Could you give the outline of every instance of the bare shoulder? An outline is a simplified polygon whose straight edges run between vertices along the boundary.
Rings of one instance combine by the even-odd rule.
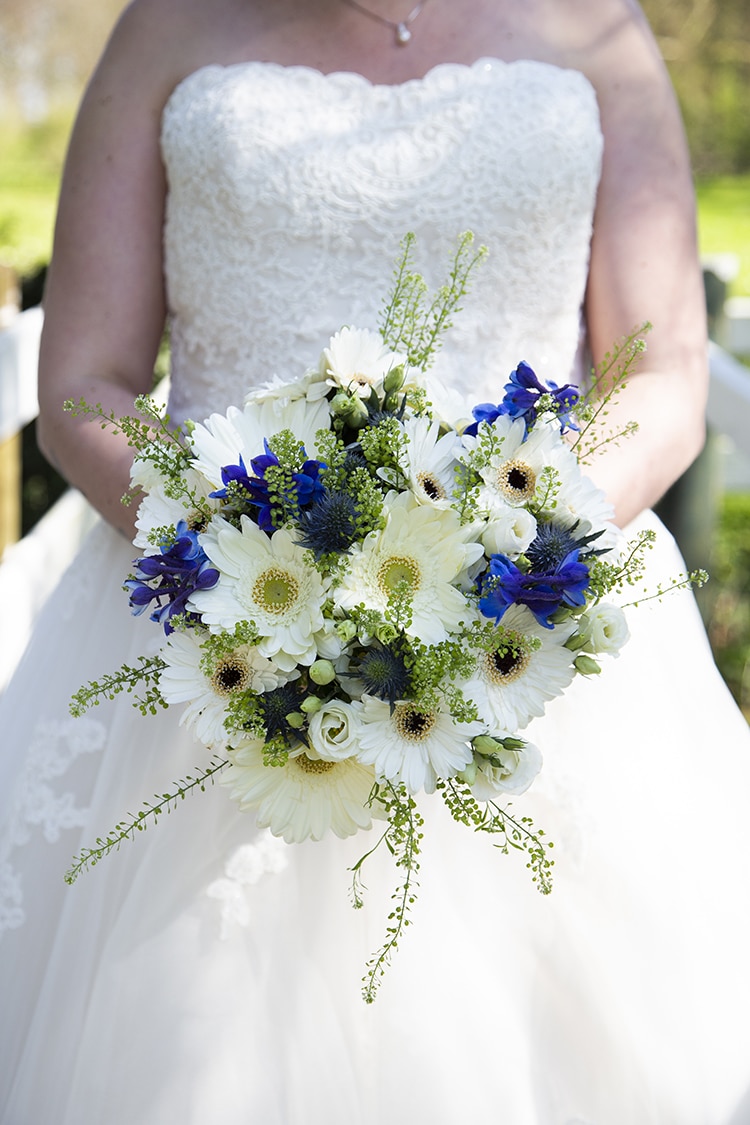
[[[542,0],[558,47],[567,64],[583,71],[591,79],[604,106],[614,97],[620,100],[629,95],[644,95],[655,90],[670,91],[670,83],[657,46],[646,18],[637,0]]]
[[[189,73],[208,62],[222,61],[239,34],[251,36],[253,10],[262,9],[264,2],[242,4],[241,0],[211,0],[210,5],[203,0],[130,0],[115,25],[94,77],[93,83],[131,86],[134,95],[161,105],[177,83]]]

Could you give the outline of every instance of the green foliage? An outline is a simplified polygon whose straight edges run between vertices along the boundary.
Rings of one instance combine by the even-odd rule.
[[[389,821],[388,827],[376,845],[354,865],[352,885],[353,904],[358,908],[362,906],[361,870],[364,863],[377,847],[385,843],[394,858],[396,866],[404,875],[392,896],[393,908],[387,918],[386,938],[382,946],[368,961],[363,982],[363,998],[368,1003],[372,1003],[404,929],[410,924],[409,911],[416,899],[417,879],[422,836],[423,820],[413,799],[402,786],[395,786],[388,781],[374,790],[372,800],[381,805]]]
[[[712,561],[712,587],[714,591],[708,623],[708,632],[718,667],[737,701],[750,722],[750,493],[729,493],[724,497]]]
[[[95,865],[106,855],[114,850],[118,850],[124,840],[133,838],[136,832],[146,830],[150,822],[155,822],[163,812],[170,813],[190,792],[205,791],[207,783],[214,783],[215,775],[225,768],[229,762],[225,759],[214,757],[208,766],[198,770],[195,776],[189,775],[184,779],[174,784],[170,791],[155,797],[153,802],[147,802],[141,811],[118,823],[105,838],[97,838],[95,847],[83,849],[74,859],[72,866],[65,875],[65,882],[71,886],[82,872]]]
[[[159,656],[151,657],[139,656],[136,666],[124,664],[114,673],[103,676],[101,680],[91,681],[75,693],[71,700],[70,711],[74,717],[80,717],[93,706],[98,706],[102,699],[112,700],[124,691],[133,692],[138,685],[143,685],[145,690],[143,695],[134,697],[133,705],[139,709],[143,715],[156,713],[158,707],[167,708],[158,687],[159,677],[166,664]]]
[[[412,269],[412,255],[415,239],[414,234],[407,234],[402,243],[402,256],[396,267],[392,292],[385,307],[381,324],[381,334],[392,350],[406,353],[409,364],[424,369],[431,365],[455,313],[460,310],[461,303],[468,290],[470,274],[487,254],[485,246],[474,251],[472,232],[466,232],[461,237],[449,273],[448,281],[440,287],[430,301],[424,278]]]

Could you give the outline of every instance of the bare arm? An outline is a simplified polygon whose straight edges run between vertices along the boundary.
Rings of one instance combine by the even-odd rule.
[[[45,297],[45,321],[40,354],[39,387],[39,440],[47,456],[74,485],[80,488],[109,521],[131,537],[135,512],[122,506],[120,498],[128,486],[132,453],[127,444],[89,419],[73,419],[62,411],[63,400],[85,398],[119,414],[132,413],[134,396],[151,388],[153,368],[165,320],[161,249],[165,183],[159,148],[160,115],[163,102],[174,82],[165,63],[166,43],[145,34],[147,21],[135,6],[121,19],[85,96],[73,134],[63,179],[53,255]]]
[[[599,360],[615,341],[646,320],[653,324],[644,358],[611,413],[612,424],[637,420],[639,433],[602,452],[592,473],[614,502],[621,525],[657,500],[697,455],[703,443],[707,372],[705,301],[696,249],[694,199],[687,151],[674,96],[653,40],[638,10],[626,0],[601,3],[606,16],[599,20],[596,39],[586,69],[597,87],[605,139],[604,165],[597,206],[586,311],[594,360]]]

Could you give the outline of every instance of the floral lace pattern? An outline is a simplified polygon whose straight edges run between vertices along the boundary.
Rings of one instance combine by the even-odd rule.
[[[34,832],[38,831],[48,843],[55,843],[63,830],[82,827],[86,823],[87,809],[77,804],[74,793],[61,788],[57,785],[79,756],[101,751],[105,745],[106,728],[98,721],[71,718],[61,721],[39,721],[26,757],[23,772],[18,782],[0,846],[0,937],[5,930],[19,928],[25,921],[22,878],[12,863],[13,852],[31,839]]]
[[[241,399],[249,386],[274,376],[297,377],[316,357],[323,338],[347,322],[376,328],[381,300],[389,288],[399,243],[407,230],[417,234],[417,266],[429,279],[441,277],[460,232],[470,228],[491,253],[475,276],[472,292],[437,361],[436,372],[446,384],[478,400],[495,400],[510,370],[523,358],[548,378],[565,381],[576,355],[602,144],[596,95],[583,74],[534,61],[506,63],[484,58],[472,66],[445,64],[402,86],[377,86],[358,75],[255,62],[200,68],[174,90],[164,112],[162,144],[170,187],[165,232],[169,300],[173,321],[173,383],[170,407],[176,418],[197,417]],[[472,360],[469,372],[461,358],[470,343]]]
[[[232,853],[225,865],[224,877],[216,880],[207,887],[207,895],[221,903],[221,937],[226,938],[233,924],[246,928],[252,920],[251,905],[247,890],[258,883],[266,874],[278,874],[288,866],[288,846],[280,839],[266,832],[253,843],[240,846]]]

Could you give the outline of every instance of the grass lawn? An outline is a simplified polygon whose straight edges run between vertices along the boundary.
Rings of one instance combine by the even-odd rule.
[[[733,295],[750,296],[750,172],[741,176],[716,178],[697,184],[700,252],[704,255],[731,253],[739,258],[739,275],[731,283],[730,290]]]

